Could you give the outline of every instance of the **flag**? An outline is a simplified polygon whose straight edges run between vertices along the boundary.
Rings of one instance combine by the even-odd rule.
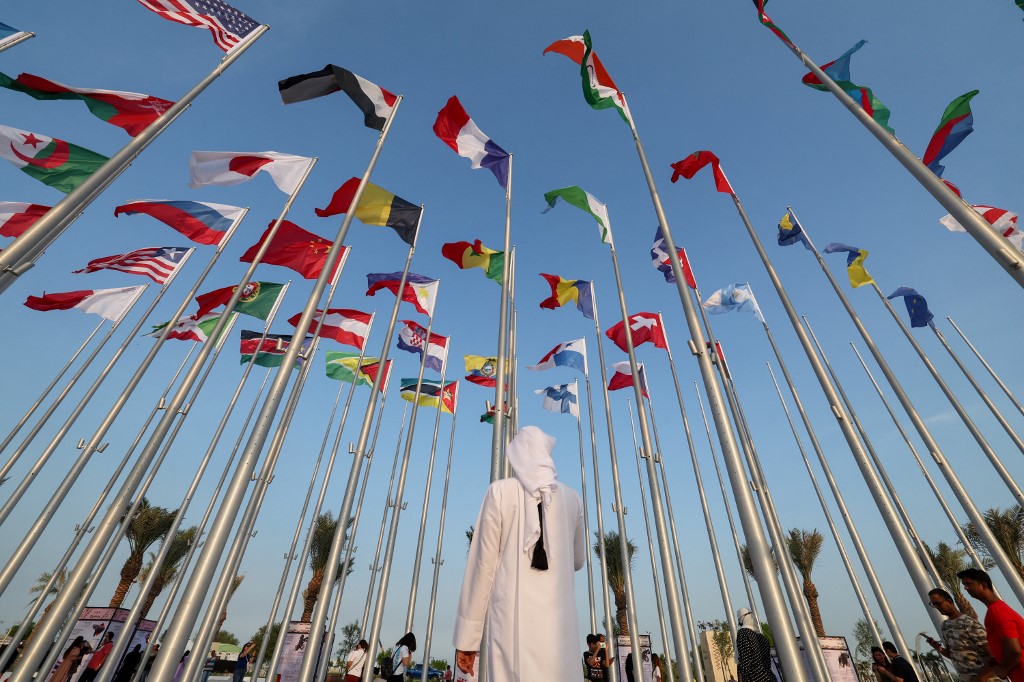
[[[890,300],[897,297],[903,297],[908,313],[912,327],[924,327],[929,326],[934,316],[928,308],[926,299],[919,294],[916,290],[908,287],[900,287],[887,297]]]
[[[180,318],[169,333],[166,339],[171,339],[201,342],[207,341],[224,313],[208,313],[203,315],[196,314]],[[153,326],[151,332],[144,335],[150,337],[159,338],[169,323],[164,323]]]
[[[465,377],[467,381],[481,386],[493,388],[496,386],[497,358],[473,355],[464,355],[465,370],[469,373]]]
[[[11,237],[18,237],[49,211],[51,207],[19,202],[0,202],[0,236]]]
[[[278,265],[294,270],[307,279],[316,279],[323,269],[333,242],[307,231],[287,220],[282,220],[260,262],[269,265]],[[276,221],[271,221],[258,242],[249,247],[239,259],[242,262],[252,263],[261,247],[274,227]],[[344,263],[348,248],[342,246],[335,262],[334,275]]]
[[[493,424],[495,416],[496,411],[495,406],[490,403],[489,401],[485,401],[485,412],[480,416],[479,421],[483,423]]]
[[[84,269],[73,271],[73,274],[89,273],[107,269],[146,276],[159,284],[164,284],[188,254],[193,250],[189,248],[167,247],[149,247],[122,254],[95,259],[89,262]]]
[[[259,26],[258,22],[221,0],[138,0],[142,5],[165,19],[178,23],[199,28],[208,28],[217,47],[228,53]]]
[[[406,326],[399,330],[398,334],[397,347],[402,350],[423,356],[424,343],[427,339],[427,329],[412,320],[402,320]],[[424,362],[424,366],[439,373],[443,372],[447,357],[449,337],[430,333],[429,341],[426,345],[426,358]]]
[[[372,387],[372,382],[376,380],[380,366],[379,359],[375,359],[376,361],[368,364],[365,360],[361,368],[360,373],[365,374],[369,377]],[[389,384],[390,374],[394,360],[388,360],[385,364],[384,371],[378,389],[381,394],[385,393]]]
[[[539,303],[540,307],[547,309],[556,309],[571,301],[575,302],[577,309],[588,319],[593,320],[595,316],[594,307],[592,282],[585,280],[567,280],[555,275],[539,273],[547,281],[551,289],[551,295]]]
[[[798,242],[803,244],[804,248],[808,250],[814,250],[802,229],[802,228],[790,209],[781,219],[778,226],[779,230],[777,240],[779,246],[788,246]]]
[[[19,37],[26,34],[28,32],[21,31],[0,22],[0,45],[8,41]]]
[[[758,10],[759,22],[770,30],[781,40],[788,46],[795,48],[795,46],[785,33],[777,26],[765,12],[764,8],[768,0],[753,0]]]
[[[962,198],[962,194],[958,187],[953,183],[947,180],[942,179],[943,184],[947,186],[947,188],[959,197]]]
[[[442,247],[442,255],[456,264],[460,269],[479,268],[484,270],[488,279],[501,283],[503,274],[504,252],[492,250],[482,245],[481,240],[475,240],[471,243],[464,241],[445,243]]]
[[[541,358],[537,365],[526,367],[534,371],[541,371],[553,368],[557,366],[563,366],[579,370],[586,374],[587,372],[585,339],[579,339],[559,344]]]
[[[411,203],[371,183],[367,182],[354,216],[365,224],[391,227],[401,239],[411,246],[414,244],[422,208]],[[349,212],[352,200],[360,182],[359,178],[353,177],[344,183],[334,194],[328,206],[324,209],[315,209],[315,214],[322,218]]]
[[[361,385],[372,386],[379,364],[379,358],[373,357],[364,357],[357,376],[356,367],[359,361],[359,353],[336,351],[327,351],[326,356],[326,376],[331,379]],[[387,378],[390,371],[392,360],[388,360],[387,365],[388,370],[378,389],[382,393],[386,390]]]
[[[108,161],[107,157],[59,139],[0,125],[0,157],[5,158],[26,174],[61,192],[68,193],[77,187],[102,165]]]
[[[677,281],[672,269],[669,254],[667,250],[665,237],[659,224],[650,252],[652,260],[652,265],[664,275],[666,282],[673,283]],[[684,248],[679,248],[677,254],[686,283],[692,289],[696,289],[695,279]]]
[[[340,343],[363,349],[367,337],[369,333],[373,315],[352,309],[335,308],[326,310],[326,316],[323,311],[317,308],[309,328],[309,333],[316,333],[318,326],[322,324],[319,335],[324,338],[330,338]],[[296,327],[301,316],[301,312],[288,319],[288,323]]]
[[[234,311],[266,320],[278,299],[284,285],[270,282],[252,281],[246,284],[240,297],[235,306]],[[227,304],[235,291],[236,286],[229,286],[195,297],[199,307],[196,316],[202,316],[219,306]]]
[[[633,378],[630,361],[625,361],[613,364],[612,368],[614,371],[613,376],[609,379],[608,390],[610,391],[633,387]],[[641,393],[644,397],[649,399],[646,377],[643,363],[638,363],[638,368],[640,380]]]
[[[193,152],[190,158],[190,187],[194,189],[209,186],[233,186],[249,180],[260,170],[269,174],[279,189],[287,194],[294,194],[312,162],[310,158],[271,151],[258,152]]]
[[[713,292],[701,305],[709,314],[721,314],[734,311],[741,312],[752,312],[761,323],[765,322],[749,284],[735,283]]]
[[[35,75],[22,73],[14,79],[0,72],[0,87],[26,94],[38,100],[81,100],[93,115],[108,123],[121,128],[131,136],[137,136],[172,106],[174,102],[142,94],[105,90],[76,88],[58,83]]]
[[[416,400],[417,382],[416,378],[403,378],[401,382],[400,395],[404,400],[423,406],[439,408],[446,413],[453,414],[456,408],[458,381],[443,385],[440,381],[425,379],[418,384],[420,392],[418,400]]]
[[[608,213],[606,205],[598,200],[592,195],[577,186],[573,186],[550,191],[545,194],[544,198],[548,205],[541,213],[545,213],[552,209],[560,199],[582,210],[592,216],[600,226],[602,242],[612,244],[612,238]]]
[[[363,113],[365,126],[382,132],[387,119],[397,103],[397,96],[375,84],[345,69],[329,63],[322,70],[287,78],[277,82],[283,104],[290,104],[320,97],[343,90]]]
[[[412,303],[418,311],[432,317],[439,281],[412,273],[408,273],[404,290],[401,295],[401,300]],[[397,295],[402,272],[392,273],[371,273],[367,275],[368,290],[366,296],[374,296],[377,291],[385,288]]]
[[[658,348],[667,349],[667,342],[662,325],[660,315],[656,313],[643,312],[632,315],[628,318],[632,340],[634,348],[644,343],[651,342]],[[628,352],[626,341],[625,327],[621,321],[607,330],[605,334],[622,352]]]
[[[1024,250],[1024,234],[1017,228],[1018,216],[1015,212],[984,205],[975,205],[971,207],[978,213],[991,225],[993,229],[1004,237],[1020,250]],[[940,223],[950,231],[955,232],[966,232],[965,228],[951,215],[947,215],[940,219]]]
[[[470,160],[472,168],[477,169],[482,167],[491,170],[502,187],[507,189],[509,166],[509,154],[481,131],[466,112],[456,96],[452,96],[438,114],[433,127],[434,134],[458,154]]]
[[[196,243],[207,245],[218,245],[229,227],[245,213],[245,209],[228,205],[190,201],[138,200],[117,206],[114,210],[115,218],[122,214],[128,215],[145,214],[157,219]]]
[[[535,394],[544,395],[543,404],[543,409],[563,414],[568,413],[575,417],[579,418],[578,396],[575,384],[562,384],[564,385],[552,386],[535,391]]]
[[[242,330],[240,342],[240,364],[248,364],[251,360],[254,364],[266,367],[279,367],[293,338],[293,335],[266,334],[264,339],[264,332]],[[293,365],[293,369],[300,367],[304,361],[303,354],[307,352],[312,340],[312,336],[307,336],[303,343],[303,349]]]
[[[973,132],[973,114],[970,108],[970,100],[979,93],[977,89],[956,98],[948,105],[943,114],[941,120],[930,141],[922,158],[922,162],[940,178],[945,170],[940,161],[951,152],[969,135]]]
[[[29,296],[23,305],[38,311],[78,309],[87,313],[92,313],[111,321],[118,321],[135,302],[147,285],[97,290],[84,290],[56,293],[45,293],[41,296]]]
[[[584,98],[594,109],[616,108],[625,122],[630,123],[630,113],[624,98],[598,57],[593,51],[589,31],[585,31],[583,36],[572,36],[554,42],[546,48],[543,53],[554,52],[565,55],[580,66]]]
[[[848,252],[847,263],[848,274],[851,286],[855,288],[874,282],[864,267],[864,262],[869,254],[866,250],[840,243],[830,243],[824,249],[825,253]]]
[[[845,92],[861,106],[867,114],[890,133],[895,132],[888,124],[889,117],[891,112],[876,98],[870,88],[857,85],[851,81],[850,68],[850,63],[852,55],[867,43],[862,40],[839,58],[822,66],[821,70],[827,75]],[[802,79],[803,84],[818,90],[827,91],[827,87],[823,84],[813,72],[809,72]]]
[[[673,172],[670,182],[676,183],[680,176],[690,179],[699,171],[711,163],[716,188],[718,192],[734,195],[735,193],[721,167],[719,158],[711,152],[705,150],[695,152],[686,158],[671,165]]]

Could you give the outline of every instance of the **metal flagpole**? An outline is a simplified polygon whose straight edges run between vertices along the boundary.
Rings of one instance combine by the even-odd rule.
[[[431,590],[428,611],[428,616],[424,641],[424,653],[423,657],[421,682],[427,682],[427,672],[430,658],[436,602],[440,568],[444,561],[441,557],[443,543],[447,505],[457,412],[457,403],[456,408],[453,412],[448,455],[445,473],[445,478],[441,504],[437,543],[434,557],[432,559],[434,566]]]
[[[0,42],[0,53],[12,47],[36,36],[35,32],[29,32],[19,31],[18,33],[14,34],[4,41]]]
[[[584,527],[588,545],[590,542],[591,536],[587,495],[587,482],[582,428],[580,415],[577,413],[578,438],[580,454],[581,491],[583,506]],[[596,608],[591,553],[589,546],[586,553],[587,579],[589,603],[590,633],[597,633]],[[577,397],[578,395],[578,380],[574,380]]]
[[[634,447],[634,452],[637,468],[640,495],[645,524],[648,548],[651,563],[652,577],[659,623],[662,639],[662,650],[667,651],[669,647],[669,638],[664,616],[660,583],[658,578],[657,561],[650,526],[641,463],[640,449],[637,445],[631,400],[627,397],[627,405],[630,416],[630,424]],[[683,671],[685,679],[692,679],[692,675],[685,675],[685,671],[689,666],[684,663],[685,659],[681,659],[679,668]],[[674,676],[670,664],[668,668],[669,672],[668,681],[672,682]],[[641,405],[637,409],[643,409]]]
[[[19,276],[34,266],[36,260],[48,246],[54,242],[102,191],[112,182],[180,115],[188,108],[197,97],[268,30],[269,26],[261,25],[222,59],[215,69],[138,135],[129,142],[9,245],[0,254],[0,294],[6,291]]]
[[[921,417],[853,309],[847,298],[840,288],[817,249],[812,245],[812,250],[820,266],[871,353],[932,456],[968,516],[975,526],[1011,588],[1019,600],[1024,602],[1024,583],[995,539],[980,513],[966,492],[945,456]],[[921,577],[922,584],[917,585],[918,592],[925,599],[929,588],[926,575]],[[934,609],[928,608],[933,620],[941,620]],[[1016,498],[1018,502],[1024,502],[1024,495]]]
[[[945,499],[925,465],[912,441],[900,423],[898,418],[867,365],[855,346],[851,342],[851,346],[882,402],[886,410],[902,438],[907,445],[918,466],[936,497],[946,516],[976,568],[985,569],[984,565],[965,534],[959,521],[949,507]]]
[[[510,330],[509,353],[510,362],[509,377],[510,413],[512,417],[510,428],[506,428],[506,442],[510,442],[518,431],[519,425],[518,367],[517,344],[517,321],[516,294],[516,247],[512,246],[512,259],[510,268]],[[507,465],[507,477],[512,475],[511,466]]]
[[[952,319],[951,317],[946,318],[962,339],[1011,401],[1020,413],[1024,416],[1024,406],[1014,395],[976,348]]]
[[[502,477],[505,444],[504,433],[506,394],[506,385],[508,341],[508,318],[509,289],[511,274],[511,196],[512,186],[513,154],[508,155],[508,173],[506,187],[506,210],[504,232],[502,286],[498,315],[499,321],[496,369],[495,412],[492,435],[490,473],[490,481],[493,482]],[[367,682],[366,666],[364,666],[364,682]],[[371,642],[371,650],[376,645]]]
[[[828,507],[802,443],[770,363],[766,363],[782,407],[784,411],[811,482],[846,570],[866,623],[879,647],[883,646],[883,639],[878,631],[873,617],[857,576]],[[873,567],[866,566],[868,574],[873,573]],[[790,385],[790,391],[794,393],[794,387]]]

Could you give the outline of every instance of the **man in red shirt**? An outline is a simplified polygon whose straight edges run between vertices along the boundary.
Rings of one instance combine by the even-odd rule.
[[[1006,678],[1013,682],[1024,682],[1024,666],[1022,666],[1022,642],[1024,642],[1024,619],[997,596],[990,577],[986,572],[975,568],[970,568],[956,574],[967,593],[987,606],[987,611],[984,621],[988,643],[989,651],[993,657],[988,666],[975,677],[975,682],[985,682],[986,680]]]
[[[93,654],[81,676],[79,682],[90,682],[95,679],[106,658],[112,649],[112,642],[114,635],[112,632],[107,632],[103,642]]]

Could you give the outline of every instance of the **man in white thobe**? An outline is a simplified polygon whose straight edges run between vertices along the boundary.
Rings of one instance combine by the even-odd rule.
[[[486,623],[485,664],[490,682],[555,680],[560,682],[580,679],[579,642],[574,573],[584,566],[587,548],[581,499],[575,491],[557,481],[557,474],[551,454],[556,440],[536,427],[530,426],[521,429],[505,450],[516,477],[493,482],[487,489],[476,524],[465,571],[453,637],[458,668],[474,675]]]

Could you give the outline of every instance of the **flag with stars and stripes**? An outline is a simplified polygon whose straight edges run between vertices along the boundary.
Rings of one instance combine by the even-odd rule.
[[[229,52],[239,44],[258,27],[259,23],[235,8],[220,0],[138,0],[143,6],[168,20],[186,25],[210,30],[216,45],[225,52]]]
[[[189,248],[167,247],[149,247],[126,253],[99,258],[90,261],[84,269],[73,271],[73,274],[91,273],[101,270],[114,270],[134,274],[147,276],[159,284],[164,284],[184,259],[193,249]]]

